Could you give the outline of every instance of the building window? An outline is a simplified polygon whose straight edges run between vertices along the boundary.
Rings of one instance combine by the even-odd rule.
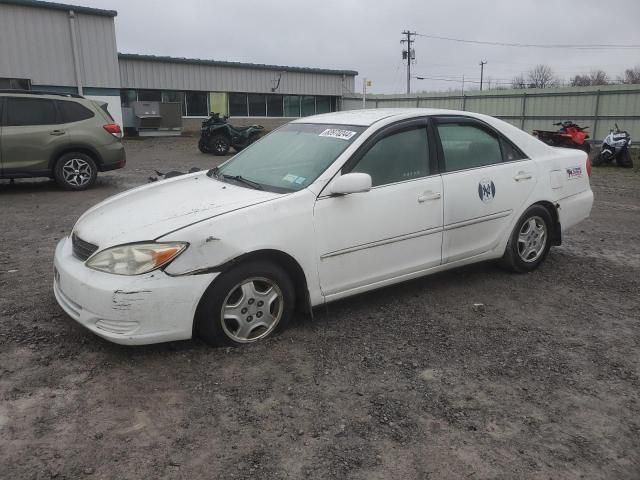
[[[167,103],[181,103],[181,108],[182,116],[186,116],[185,93],[180,91],[162,91],[161,101]]]
[[[313,115],[315,114],[315,96],[302,96],[301,113],[301,117]]]
[[[284,115],[287,117],[300,117],[300,96],[284,96]]]
[[[11,78],[0,78],[0,89],[23,90],[31,90],[31,82],[29,79]]]
[[[161,91],[157,90],[138,90],[138,101],[153,102],[158,102],[162,101],[161,98]]]
[[[267,116],[272,117],[282,117],[284,112],[283,105],[283,95],[267,95]]]
[[[331,111],[331,97],[325,96],[319,96],[317,97],[316,98],[316,113],[320,114],[323,113],[327,113]]]
[[[261,94],[248,94],[249,116],[266,116],[266,96]]]
[[[186,116],[208,116],[208,94],[205,92],[186,92],[185,96],[186,98]]]
[[[130,107],[133,102],[137,101],[137,91],[135,90],[128,90],[124,89],[120,91],[121,105],[123,107]]]
[[[330,108],[332,109],[329,111],[333,112],[337,111],[337,97],[330,97],[331,104]]]
[[[247,99],[247,94],[229,93],[229,110],[230,116],[248,116]]]

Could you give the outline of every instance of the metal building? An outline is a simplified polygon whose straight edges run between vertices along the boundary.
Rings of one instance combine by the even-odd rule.
[[[202,118],[212,111],[232,115],[235,123],[254,122],[257,116],[267,128],[282,124],[290,118],[337,110],[343,96],[354,92],[356,71],[334,70],[154,56],[117,53],[114,19],[118,12],[35,0],[0,0],[0,88],[28,88],[75,93],[108,102],[111,114],[123,125],[122,107],[127,113],[133,101],[178,102],[182,111],[184,129],[198,129]]]
[[[234,117],[234,124],[250,123],[260,116],[260,122],[267,128],[279,125],[291,118],[338,110],[342,96],[354,91],[355,71],[281,66],[127,54],[119,54],[120,80],[122,91],[122,104],[126,109],[134,101],[169,101],[182,103],[183,124],[186,129],[199,128],[202,117],[213,111]],[[244,123],[241,117],[248,117]]]
[[[113,116],[121,123],[120,103],[119,99],[120,85],[114,19],[118,12],[113,11],[28,0],[0,0],[0,88],[29,88],[82,94],[89,98],[106,101]]]

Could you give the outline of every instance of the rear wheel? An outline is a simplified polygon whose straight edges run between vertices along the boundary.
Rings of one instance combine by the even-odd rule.
[[[630,153],[629,149],[624,149],[626,150],[622,152],[621,151],[616,160],[617,164],[621,167],[628,168],[632,168],[633,166],[633,162]]]
[[[84,153],[76,152],[71,152],[61,156],[56,163],[54,169],[54,177],[57,183],[65,189],[78,191],[87,189],[95,183],[97,176],[97,168],[93,159]]]
[[[503,257],[501,261],[502,265],[515,272],[527,272],[536,269],[545,259],[550,248],[553,222],[547,209],[540,205],[533,205],[525,212],[517,223],[510,237]]]
[[[230,345],[235,346],[257,342],[284,328],[292,317],[295,305],[295,290],[289,275],[278,265],[265,261],[255,261],[242,264],[220,275],[206,291],[199,305],[195,326],[195,333],[212,346]]]
[[[208,146],[211,152],[218,156],[222,156],[226,155],[229,151],[230,145],[229,141],[227,137],[223,135],[215,135],[210,138]]]

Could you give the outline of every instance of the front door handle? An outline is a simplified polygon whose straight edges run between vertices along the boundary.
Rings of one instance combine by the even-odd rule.
[[[65,131],[63,130],[54,130],[49,132],[50,135],[57,136],[64,135],[65,133]]]
[[[442,193],[438,192],[427,191],[418,197],[418,201],[419,203],[423,203],[427,201],[440,199],[441,198],[441,194]]]
[[[515,177],[514,175],[514,180],[517,181],[528,180],[532,178],[534,176],[530,173],[522,172],[518,172],[518,173]]]

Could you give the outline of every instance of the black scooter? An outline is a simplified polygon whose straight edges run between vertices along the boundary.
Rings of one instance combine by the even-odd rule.
[[[258,139],[264,127],[259,125],[253,125],[249,127],[239,128],[233,126],[227,122],[228,118],[227,116],[220,117],[218,113],[211,112],[210,117],[206,120],[202,122],[201,135],[198,145],[199,150],[203,153],[212,153],[219,156],[226,155],[231,146],[238,152],[245,148]]]

